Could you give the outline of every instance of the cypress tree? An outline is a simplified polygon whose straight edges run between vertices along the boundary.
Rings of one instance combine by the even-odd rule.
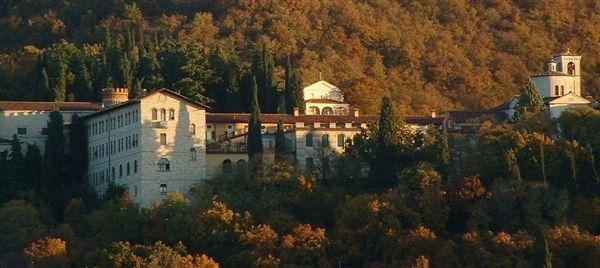
[[[292,69],[289,54],[287,57],[285,77],[285,104],[286,112],[292,114],[294,107],[302,108],[304,99],[303,98],[302,83],[302,79],[299,73]]]
[[[257,89],[256,79],[254,77],[252,80],[252,95],[251,112],[249,120],[249,130],[247,140],[247,148],[250,161],[251,160],[256,159],[260,161],[262,159],[263,147],[261,129],[260,111],[260,107],[258,102]]]
[[[78,117],[75,113],[72,118],[69,135],[69,143],[67,173],[69,181],[68,180],[69,189],[78,190],[85,184],[84,178],[87,171],[88,154],[87,149],[87,133],[84,120]]]
[[[395,163],[399,148],[398,130],[399,130],[394,113],[393,107],[390,98],[386,96],[382,98],[379,121],[375,135],[375,151],[371,169],[371,179],[374,180],[373,186],[383,189],[392,186],[396,181],[397,167],[399,163]]]
[[[517,161],[516,152],[512,149],[507,150],[504,155],[505,156],[505,160],[507,164],[508,170],[507,169],[508,177],[509,177],[517,181],[521,181],[521,178],[520,169]]]
[[[10,189],[8,193],[14,193],[22,188],[23,177],[26,167],[24,162],[24,158],[21,145],[21,141],[18,139],[17,135],[13,135],[11,143],[11,151],[9,165],[10,163],[10,177],[11,179],[7,188]]]
[[[261,106],[261,110],[267,113],[272,113],[276,112],[277,106],[277,88],[275,80],[275,64],[274,59],[266,43],[261,40],[255,44],[252,53],[253,54],[252,61],[252,71],[256,79],[259,92],[259,96]]]
[[[74,79],[73,83],[71,87],[72,88],[71,92],[76,92],[75,98],[78,100],[82,100],[91,101],[94,99],[93,96],[94,95],[91,77],[87,68],[82,60],[77,60],[74,65],[73,71],[74,75]]]
[[[61,187],[63,184],[63,177],[65,149],[65,139],[64,135],[62,114],[57,110],[50,112],[48,124],[48,134],[46,142],[43,163],[43,174],[44,174],[41,192],[45,195],[45,200],[46,198],[59,214],[62,210],[60,205],[61,195]]]
[[[63,102],[66,98],[67,76],[67,71],[68,67],[64,60],[62,56],[58,56],[54,68],[56,68],[56,72],[57,76],[53,79],[54,81],[52,84],[50,92],[53,94],[53,100],[59,102]]]
[[[277,128],[275,138],[275,160],[278,161],[285,161],[286,155],[286,144],[284,129],[282,120],[278,120]]]
[[[42,159],[40,151],[38,146],[29,144],[27,148],[27,152],[25,156],[25,165],[27,168],[25,172],[24,187],[26,190],[33,189],[39,194],[41,185],[41,181],[40,181],[42,170]]]
[[[444,124],[442,129],[441,144],[441,160],[446,174],[444,175],[449,176],[449,172],[450,160],[451,159],[449,146],[448,141],[448,133],[447,128]]]
[[[521,94],[516,105],[512,120],[517,121],[523,114],[528,113],[535,113],[540,112],[545,110],[545,105],[541,96],[531,81],[527,81],[529,82],[521,89]]]

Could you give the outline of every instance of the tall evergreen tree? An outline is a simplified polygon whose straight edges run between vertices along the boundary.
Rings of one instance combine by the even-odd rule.
[[[13,135],[11,143],[11,151],[9,165],[10,163],[10,180],[9,185],[6,186],[13,194],[22,188],[23,176],[26,169],[23,152],[22,151],[21,142],[18,138],[17,135]]]
[[[301,108],[304,104],[303,94],[302,87],[302,79],[298,71],[293,70],[291,64],[289,54],[286,59],[285,84],[285,108],[286,112],[290,114],[293,113],[294,106]]]
[[[84,120],[75,114],[74,114],[71,122],[69,134],[69,146],[67,164],[67,172],[68,180],[67,184],[69,189],[77,191],[81,189],[85,183],[84,179],[87,172],[87,163],[88,159],[87,144],[87,133]]]
[[[261,40],[255,44],[252,53],[252,70],[257,82],[257,85],[259,89],[259,97],[262,111],[266,113],[275,113],[277,108],[277,87],[275,79],[275,64],[273,56],[265,41]]]
[[[523,114],[528,113],[535,113],[543,111],[546,109],[545,105],[541,96],[539,92],[531,81],[527,81],[529,82],[521,89],[521,94],[519,97],[512,120],[517,121]]]
[[[56,213],[62,211],[60,204],[61,196],[61,188],[63,184],[63,180],[65,161],[64,162],[65,152],[65,139],[64,135],[62,114],[57,110],[50,112],[49,119],[47,124],[48,132],[45,148],[43,163],[43,173],[44,175],[41,192],[54,208]]]
[[[260,161],[262,159],[263,147],[261,130],[260,107],[258,101],[258,97],[256,80],[254,77],[252,80],[252,98],[251,111],[249,121],[249,130],[247,140],[247,147],[249,159],[253,160],[255,159]]]
[[[285,161],[286,157],[286,142],[283,124],[283,122],[280,118],[277,125],[277,129],[275,135],[275,160],[278,161]]]
[[[444,123],[442,128],[441,143],[441,154],[440,156],[444,171],[446,176],[450,176],[449,171],[451,158],[449,146],[448,141],[448,133],[447,128]]]
[[[27,148],[27,152],[25,156],[25,161],[26,171],[24,175],[24,182],[25,190],[29,190],[34,189],[37,194],[39,194],[41,185],[42,163],[42,157],[39,149],[37,145],[33,145],[29,144]]]
[[[413,162],[412,160],[413,156],[412,151],[415,141],[415,133],[405,124],[403,120],[395,115],[390,97],[383,97],[381,103],[379,121],[371,130],[368,139],[358,139],[356,149],[369,164],[370,170],[369,176],[370,182],[369,187],[373,187],[377,190],[384,190],[398,183],[398,175],[401,170]]]
[[[68,66],[65,61],[61,56],[57,56],[56,60],[51,68],[55,68],[56,73],[56,77],[53,78],[53,83],[51,83],[51,92],[53,97],[52,99],[58,102],[62,102],[66,100],[66,90],[68,82],[67,74]]]
[[[82,59],[78,59],[74,62],[73,66],[74,80],[71,86],[72,89],[71,92],[75,92],[75,99],[82,101],[94,101],[94,94],[93,90],[91,77],[87,67]]]

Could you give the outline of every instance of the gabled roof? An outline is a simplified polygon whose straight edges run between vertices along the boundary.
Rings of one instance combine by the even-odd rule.
[[[306,100],[305,103],[327,103],[344,104],[348,104],[344,102],[332,99],[308,99],[310,100]]]
[[[210,109],[210,107],[203,104],[195,101],[185,96],[178,93],[165,88],[156,90],[135,99],[129,100],[125,102],[105,108],[94,113],[84,116],[87,117],[91,117],[121,108],[129,105],[134,103],[138,103],[141,100],[148,97],[159,93],[163,93],[171,95],[175,97],[183,100],[195,106],[200,107],[204,109]]]
[[[304,89],[319,88],[325,87],[334,90],[339,90],[339,88],[337,86],[333,85],[326,81],[322,80],[320,80],[304,88]]]
[[[53,111],[55,107],[62,111],[96,111],[102,109],[102,103],[88,102],[42,102],[20,101],[0,101],[0,110],[7,111],[11,110],[18,111]]]
[[[566,95],[554,97],[544,98],[544,103],[549,104],[587,104],[591,103],[588,99],[581,97],[577,95],[572,92],[571,92],[567,94]]]

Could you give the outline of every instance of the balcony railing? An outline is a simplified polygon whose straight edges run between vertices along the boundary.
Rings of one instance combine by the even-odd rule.
[[[168,128],[168,121],[156,121],[158,122],[154,122],[154,127],[157,128]]]

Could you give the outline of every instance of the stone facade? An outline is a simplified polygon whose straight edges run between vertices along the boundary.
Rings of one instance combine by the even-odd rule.
[[[104,194],[110,178],[115,184],[126,186],[136,201],[143,207],[147,207],[164,199],[169,192],[176,191],[187,193],[192,187],[206,178],[205,133],[205,107],[191,101],[176,93],[166,90],[159,90],[138,99],[106,109],[90,115],[86,119],[89,131],[89,148],[90,154],[89,171],[90,181],[99,194]]]
[[[12,136],[16,134],[19,140],[25,144],[21,147],[25,153],[27,148],[26,144],[31,144],[37,146],[42,154],[44,153],[46,137],[47,125],[49,118],[49,114],[56,108],[61,112],[65,129],[65,136],[68,137],[68,131],[73,115],[83,116],[91,113],[101,108],[101,104],[84,102],[61,102],[57,103],[51,102],[24,102],[0,101],[0,132],[0,140],[12,140]],[[10,150],[10,142],[0,144],[0,152],[6,150]]]

